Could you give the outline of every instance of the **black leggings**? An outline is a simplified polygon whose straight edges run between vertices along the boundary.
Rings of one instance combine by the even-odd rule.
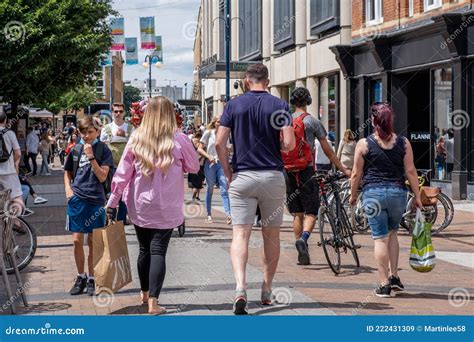
[[[162,288],[166,272],[166,254],[173,229],[158,229],[142,228],[135,225],[136,234],[139,242],[139,254],[137,263],[141,289],[143,291],[149,291],[149,297],[158,298]]]

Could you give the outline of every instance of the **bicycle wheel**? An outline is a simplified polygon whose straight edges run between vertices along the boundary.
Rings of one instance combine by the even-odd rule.
[[[439,234],[443,230],[449,226],[453,219],[454,215],[454,207],[452,202],[448,196],[443,193],[439,193],[437,197],[438,201],[437,205],[432,208],[436,213],[436,215],[432,215],[435,217],[426,218],[428,222],[432,223],[432,228],[431,230],[432,234]]]
[[[342,213],[341,214],[342,221],[343,225],[343,231],[346,247],[350,249],[354,260],[356,264],[356,267],[360,267],[360,263],[358,255],[356,246],[353,239],[353,231],[349,222],[349,221],[345,208],[341,208]]]
[[[327,211],[325,207],[320,207],[318,213],[318,225],[320,234],[321,244],[323,248],[324,253],[328,263],[331,269],[336,275],[340,273],[340,267],[341,263],[340,252],[339,247],[336,245],[334,233],[335,231],[335,225],[334,220],[330,212]]]
[[[362,198],[362,193],[360,193],[357,200],[355,207],[350,209],[353,211],[352,215],[354,215],[354,224],[349,225],[356,231],[360,233],[363,233],[367,231],[370,227],[364,210]],[[349,200],[348,198],[347,201]]]
[[[18,269],[21,270],[25,268],[31,261],[35,254],[37,246],[37,238],[36,233],[33,227],[28,224],[24,219],[20,217],[12,218],[13,222],[13,236],[15,248],[14,256],[15,256]],[[5,262],[8,275],[14,273],[13,265],[10,262],[6,256],[5,258]]]

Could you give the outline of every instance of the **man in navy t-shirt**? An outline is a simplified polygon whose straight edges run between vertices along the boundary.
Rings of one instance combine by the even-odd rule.
[[[263,260],[265,270],[261,296],[262,304],[269,305],[273,302],[271,289],[273,278],[277,268],[280,250],[279,229],[283,221],[283,214],[285,206],[285,182],[283,174],[283,163],[281,153],[291,151],[295,146],[295,139],[291,116],[287,103],[267,93],[266,89],[269,83],[267,67],[262,64],[252,64],[247,70],[245,81],[247,87],[250,91],[228,102],[220,121],[220,127],[217,133],[216,148],[222,167],[230,185],[229,190],[233,228],[233,236],[231,255],[235,278],[237,283],[234,310],[234,314],[247,314],[247,301],[245,275],[246,260],[249,238],[258,205],[262,215],[262,229],[265,255]],[[227,140],[232,135],[233,148],[232,171],[228,160]]]

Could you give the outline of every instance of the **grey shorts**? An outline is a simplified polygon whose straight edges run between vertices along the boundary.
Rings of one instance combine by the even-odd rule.
[[[11,189],[12,190],[10,196],[11,199],[19,197],[22,197],[22,191],[21,186],[18,175],[15,173],[16,174],[2,175],[0,177],[0,191],[3,190]]]
[[[280,227],[283,222],[283,217],[285,206],[285,181],[283,172],[268,170],[262,171],[243,171],[234,174],[229,189],[232,219],[233,225],[250,225],[254,223],[256,214],[257,206],[259,206],[262,216],[262,225],[268,227]]]

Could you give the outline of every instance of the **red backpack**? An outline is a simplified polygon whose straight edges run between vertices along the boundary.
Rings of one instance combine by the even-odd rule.
[[[309,165],[313,165],[313,157],[310,144],[306,141],[305,136],[305,127],[303,121],[305,117],[309,115],[308,113],[304,113],[297,118],[293,120],[293,127],[295,132],[296,144],[295,148],[289,152],[282,152],[282,157],[284,165],[285,170],[295,172],[305,170]]]

